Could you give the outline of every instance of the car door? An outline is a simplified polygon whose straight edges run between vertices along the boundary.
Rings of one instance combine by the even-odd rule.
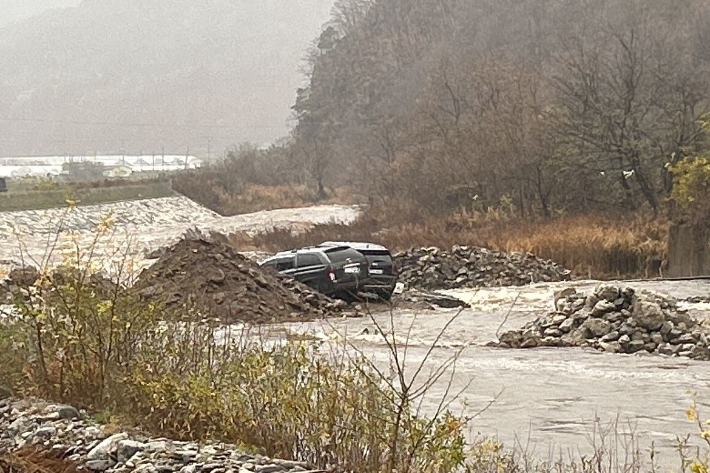
[[[327,279],[326,265],[316,253],[304,253],[302,254],[298,254],[296,258],[296,279],[314,289],[319,289],[323,287]]]

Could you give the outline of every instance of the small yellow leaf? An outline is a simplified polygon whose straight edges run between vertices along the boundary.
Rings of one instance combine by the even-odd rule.
[[[697,419],[697,417],[696,412],[694,408],[691,408],[686,411],[686,413],[687,419],[692,421]]]

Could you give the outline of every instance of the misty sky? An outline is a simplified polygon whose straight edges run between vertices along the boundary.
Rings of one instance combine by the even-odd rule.
[[[24,19],[46,10],[54,8],[72,7],[79,4],[82,0],[0,0],[0,27],[11,22]]]
[[[246,141],[265,146],[288,134],[293,124],[291,107],[296,100],[296,89],[307,81],[302,72],[305,54],[328,18],[334,0],[0,0],[0,68],[7,72],[0,78],[0,120],[4,128],[0,140],[0,156],[108,154],[120,152],[147,153],[165,150],[170,153],[218,151]]]

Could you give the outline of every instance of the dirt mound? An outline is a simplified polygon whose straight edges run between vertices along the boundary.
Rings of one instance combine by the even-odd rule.
[[[520,286],[538,282],[552,282],[569,280],[572,273],[552,261],[542,259],[530,254],[500,252],[476,247],[454,246],[449,252],[435,247],[427,248],[416,248],[396,255],[395,259],[400,271],[399,280],[409,287],[433,290],[501,286]]]
[[[341,310],[345,305],[342,301],[334,301],[289,278],[282,276],[267,268],[262,268],[219,239],[195,235],[188,235],[164,252],[154,265],[142,272],[134,287],[144,299],[160,300],[173,307],[196,307],[204,316],[228,322],[266,323],[313,320]]]

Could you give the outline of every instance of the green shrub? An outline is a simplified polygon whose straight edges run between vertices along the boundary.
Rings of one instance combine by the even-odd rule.
[[[684,211],[689,214],[692,218],[699,219],[707,218],[710,214],[708,203],[710,200],[710,159],[703,157],[697,157],[684,159],[670,169],[674,177],[674,183],[670,198]]]
[[[68,403],[134,424],[160,435],[192,440],[219,439],[274,457],[304,461],[322,468],[335,468],[366,473],[395,469],[400,472],[452,471],[464,462],[463,422],[444,410],[432,420],[414,414],[412,398],[389,382],[389,377],[342,345],[337,354],[321,355],[313,344],[287,342],[240,342],[246,338],[212,322],[199,320],[199,312],[184,307],[180,318],[140,301],[119,283],[90,278],[86,270],[66,268],[14,293],[17,315],[1,324],[3,357],[12,352],[0,373],[13,392]]]

